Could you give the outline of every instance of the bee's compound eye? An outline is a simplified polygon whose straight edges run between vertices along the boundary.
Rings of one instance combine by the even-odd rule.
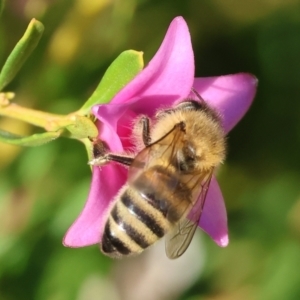
[[[186,160],[190,161],[194,161],[195,159],[195,148],[190,144],[188,144],[185,148],[184,146],[183,153],[186,158]]]
[[[195,163],[195,157],[196,159],[195,151],[194,147],[190,144],[187,144],[182,150],[178,152],[177,158],[178,160],[178,164],[180,171],[186,172],[191,171],[194,169]]]

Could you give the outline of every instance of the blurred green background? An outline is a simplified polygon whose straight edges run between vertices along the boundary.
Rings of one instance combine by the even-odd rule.
[[[0,61],[1,65],[25,30],[31,18],[35,17],[45,25],[45,32],[39,45],[8,89],[17,93],[15,101],[23,106],[63,114],[77,110],[93,91],[107,67],[121,51],[128,49],[142,50],[145,54],[145,62],[149,61],[159,46],[170,22],[176,15],[183,15],[189,26],[195,53],[197,77],[244,72],[251,72],[260,79],[257,96],[248,114],[230,134],[228,140],[229,155],[225,165],[221,168],[218,176],[228,210],[230,244],[226,249],[219,248],[207,237],[203,235],[199,259],[204,260],[204,265],[187,285],[176,295],[152,299],[211,300],[259,299],[264,300],[300,299],[300,82],[300,2],[296,0],[188,0],[184,1],[174,0],[16,0],[7,2],[1,17],[0,38]],[[59,139],[54,142],[35,148],[22,148],[0,143],[0,300],[21,299],[50,300],[131,299],[120,293],[114,272],[125,272],[121,262],[108,259],[101,254],[97,246],[80,249],[64,248],[61,243],[63,236],[80,211],[87,197],[91,176],[84,147],[75,140]],[[26,135],[39,131],[25,124],[0,117],[0,128]],[[132,279],[128,289],[134,293],[136,280]],[[140,272],[140,281],[147,272],[147,267]]]

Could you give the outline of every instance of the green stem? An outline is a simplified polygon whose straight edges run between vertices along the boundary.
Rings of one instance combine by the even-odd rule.
[[[44,128],[47,132],[56,132],[63,128],[61,135],[71,138],[79,139],[88,138],[95,138],[98,134],[98,130],[96,126],[89,116],[83,116],[76,112],[71,113],[67,115],[59,115],[31,109],[22,107],[9,101],[15,96],[11,93],[0,93],[0,115],[20,120],[36,126]]]
[[[66,116],[53,114],[27,108],[25,108],[13,103],[6,103],[0,102],[0,115],[20,120],[36,126],[44,128],[47,131],[56,131],[63,127],[69,126],[74,122],[72,118],[76,117],[72,114]]]

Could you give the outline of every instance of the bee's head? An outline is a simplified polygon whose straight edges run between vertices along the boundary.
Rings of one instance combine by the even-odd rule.
[[[193,140],[186,140],[182,147],[177,153],[177,160],[178,166],[181,171],[185,173],[198,172],[205,171],[215,167],[220,164],[224,160],[225,156],[225,142],[223,136],[215,136],[217,137],[207,136],[203,135],[203,137],[197,137],[193,136]],[[189,137],[188,133],[186,137]]]

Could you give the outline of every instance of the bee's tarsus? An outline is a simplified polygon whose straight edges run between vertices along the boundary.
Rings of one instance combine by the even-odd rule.
[[[128,156],[124,155],[114,154],[108,153],[110,154],[105,155],[105,159],[109,162],[110,161],[122,164],[122,165],[129,166],[131,165],[134,159],[133,157]]]
[[[97,166],[102,166],[110,162],[114,162],[119,163],[126,166],[130,166],[132,164],[133,160],[133,158],[129,156],[114,154],[109,153],[99,157],[97,157],[87,163],[90,165]]]
[[[102,157],[98,157],[93,159],[88,162],[88,165],[95,166],[101,166],[106,164],[107,162],[107,161],[103,155]]]

